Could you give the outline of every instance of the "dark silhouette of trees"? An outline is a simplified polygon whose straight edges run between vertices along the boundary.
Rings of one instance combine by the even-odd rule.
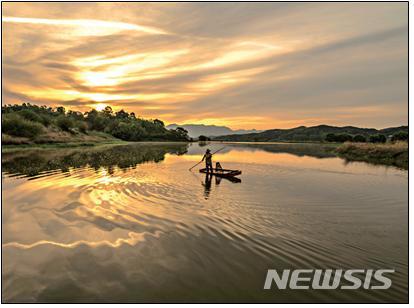
[[[119,111],[115,113],[115,117],[118,119],[125,119],[129,118],[129,114],[122,109],[122,110]]]
[[[66,111],[64,107],[57,107],[54,109],[49,107],[33,105],[25,103],[21,105],[10,105],[2,106],[2,112],[3,116],[2,121],[3,128],[2,132],[9,135],[21,137],[27,137],[31,138],[36,136],[47,130],[49,126],[54,126],[48,129],[57,129],[75,134],[78,133],[87,133],[87,131],[95,131],[104,132],[126,141],[164,140],[181,141],[189,141],[190,139],[186,130],[180,127],[174,130],[169,130],[165,128],[164,122],[158,119],[152,120],[146,120],[138,117],[133,113],[128,113],[124,109],[114,113],[111,107],[107,106],[104,110],[100,111],[93,109],[83,114],[80,112],[70,110]]]
[[[347,142],[367,142],[367,138],[363,135],[358,134],[353,136],[349,134],[337,134],[329,133],[331,134],[327,134],[325,140],[328,142],[336,142],[340,143]],[[385,143],[387,140],[386,136],[382,134],[377,134],[369,136],[368,141],[372,143]]]
[[[160,126],[163,127],[165,126],[164,122],[158,119],[155,119],[154,122],[155,124]]]
[[[64,131],[70,132],[73,127],[74,129],[75,124],[74,120],[71,117],[63,115],[60,115],[56,120],[56,125],[61,129]]]
[[[409,137],[409,134],[406,132],[401,131],[397,133],[392,136],[391,140],[394,141],[408,141]]]
[[[353,142],[366,142],[366,140],[367,140],[365,136],[361,135],[355,135],[353,138]]]
[[[369,142],[374,143],[385,143],[387,139],[385,135],[381,134],[375,134],[377,135],[373,135],[369,137]]]
[[[328,135],[327,133],[325,140],[329,142],[338,142],[342,143],[348,141],[353,141],[353,139],[352,135],[346,134],[337,134],[329,133]]]
[[[65,108],[61,106],[56,108],[56,112],[61,114],[65,114]]]
[[[211,139],[203,135],[200,135],[198,138],[199,141],[208,141]]]
[[[2,116],[2,132],[7,134],[19,137],[23,137],[32,138],[38,136],[43,130],[43,126],[39,123],[28,120],[22,117],[17,114],[13,114],[9,113]]]

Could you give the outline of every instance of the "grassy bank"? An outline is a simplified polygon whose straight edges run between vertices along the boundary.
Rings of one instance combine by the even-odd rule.
[[[2,152],[5,152],[16,149],[47,148],[69,148],[83,146],[93,146],[103,144],[121,144],[126,142],[107,134],[99,132],[88,132],[87,134],[79,133],[73,134],[65,132],[47,132],[35,138],[18,137],[5,134],[2,134]]]
[[[1,153],[6,153],[23,150],[42,149],[64,149],[69,148],[88,147],[92,147],[108,145],[128,144],[131,142],[127,142],[119,140],[117,141],[111,141],[89,142],[75,142],[63,143],[41,144],[35,144],[13,145],[2,145]]]
[[[397,166],[398,168],[408,169],[408,142],[397,142],[395,143],[376,144],[370,143],[345,143],[341,145],[335,150],[337,155],[350,161],[363,161],[376,164],[381,164]]]

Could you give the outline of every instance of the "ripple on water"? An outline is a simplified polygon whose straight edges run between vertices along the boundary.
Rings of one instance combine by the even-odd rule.
[[[226,181],[207,183],[204,175],[187,172],[189,162],[182,157],[160,163],[148,163],[126,168],[98,168],[87,165],[77,168],[48,170],[32,175],[18,173],[3,173],[4,197],[3,203],[4,257],[12,266],[5,268],[5,289],[9,299],[27,296],[29,301],[44,298],[57,291],[51,287],[66,280],[80,292],[98,299],[113,293],[114,285],[121,299],[144,299],[158,298],[150,290],[164,290],[166,281],[179,294],[197,294],[196,287],[211,291],[205,298],[245,298],[294,301],[294,297],[262,294],[263,278],[268,268],[396,268],[395,289],[378,297],[368,293],[357,294],[359,299],[369,301],[400,299],[407,295],[407,264],[406,249],[407,178],[396,171],[386,175],[373,169],[358,171],[357,164],[347,168],[331,158],[328,162],[321,160],[316,167],[295,158],[295,165],[275,155],[275,162],[262,163],[243,150],[243,162],[239,164],[227,162],[228,167],[239,167],[243,170],[242,183],[236,184]],[[301,294],[302,298],[322,301],[353,300],[345,294],[316,294]],[[100,281],[85,277],[85,273],[97,276]],[[29,289],[15,287],[23,284],[32,287],[33,293]],[[127,290],[141,290],[141,296]],[[54,270],[46,268],[54,263]],[[40,283],[33,288],[36,279]]]

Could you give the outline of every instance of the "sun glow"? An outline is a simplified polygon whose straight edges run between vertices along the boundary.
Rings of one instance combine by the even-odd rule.
[[[107,106],[106,104],[102,103],[97,103],[99,104],[95,104],[91,106],[98,111],[103,111]]]
[[[89,19],[57,19],[35,18],[29,18],[5,16],[2,19],[3,22],[18,23],[24,23],[45,25],[60,26],[65,26],[76,27],[79,35],[106,35],[115,31],[136,31],[148,34],[154,34],[158,35],[163,34],[168,34],[164,31],[156,28],[121,22],[113,21],[108,21]]]
[[[136,81],[139,75],[139,79],[145,79],[145,73],[153,74],[153,69],[160,69],[162,72],[162,67],[169,64],[175,59],[188,53],[188,49],[181,49],[173,51],[158,51],[150,53],[139,53],[126,56],[114,57],[107,57],[103,56],[82,58],[75,60],[71,63],[80,69],[76,76],[83,85],[92,87],[103,86],[114,86],[129,82]]]

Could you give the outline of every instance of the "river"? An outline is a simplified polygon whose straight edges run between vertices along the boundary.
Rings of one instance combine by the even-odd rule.
[[[351,163],[335,156],[328,147],[316,144],[225,144],[138,143],[123,145],[109,145],[86,148],[58,149],[37,149],[5,152],[2,157],[2,275],[3,301],[10,302],[404,302],[408,300],[408,172],[397,168],[357,162]],[[391,288],[387,290],[283,290],[263,288],[267,269],[394,269]],[[225,146],[223,150],[213,156],[213,161],[220,161],[224,168],[243,170],[238,181],[209,177],[189,168],[200,160],[207,147],[214,151]]]

